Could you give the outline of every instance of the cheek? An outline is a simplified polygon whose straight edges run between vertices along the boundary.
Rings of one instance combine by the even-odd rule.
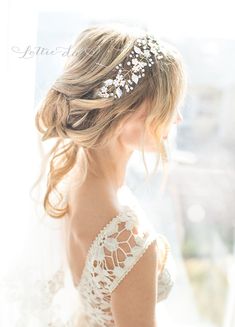
[[[130,149],[133,150],[139,149],[141,145],[141,142],[143,142],[143,138],[144,126],[143,121],[135,120],[131,121],[126,122],[122,128],[119,138],[123,145],[124,145]],[[144,144],[146,152],[147,151],[154,151],[155,149],[153,136],[146,132],[145,135]]]
[[[138,147],[138,145],[140,142],[141,137],[142,127],[138,122],[134,122],[132,121],[130,122],[126,122],[122,128],[120,135],[120,141],[126,146],[133,150],[134,148]]]

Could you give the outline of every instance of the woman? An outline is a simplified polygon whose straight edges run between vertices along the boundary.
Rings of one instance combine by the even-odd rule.
[[[118,193],[124,184],[127,163],[134,150],[141,150],[144,159],[144,152],[155,152],[164,164],[167,159],[164,143],[172,125],[181,121],[181,116],[178,110],[183,97],[186,85],[182,59],[178,51],[168,44],[159,41],[145,31],[112,25],[97,25],[88,28],[81,33],[75,43],[62,73],[50,88],[36,116],[36,123],[43,140],[56,137],[57,142],[50,153],[51,158],[47,181],[47,189],[44,199],[44,208],[49,217],[66,219],[66,254],[74,285],[80,297],[82,306],[78,326],[157,327],[156,303],[167,297],[173,284],[172,278],[166,266],[170,246],[166,238],[160,234],[156,235],[151,228],[147,228],[134,205],[120,203]],[[59,189],[63,181],[66,191]]]

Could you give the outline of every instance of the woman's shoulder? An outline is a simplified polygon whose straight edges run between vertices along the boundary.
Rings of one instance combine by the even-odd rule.
[[[149,246],[151,244],[155,241],[153,246],[157,246],[155,250],[158,250],[158,262],[159,268],[162,272],[168,253],[169,244],[165,236],[155,232],[155,230],[143,214],[138,205],[131,204],[120,202],[116,199],[112,198],[106,190],[100,186],[93,189],[84,187],[73,193],[71,199],[73,199],[72,205],[71,224],[73,230],[86,252],[96,240],[97,236],[101,234],[109,239],[112,235],[121,247],[125,244],[134,256],[138,258],[140,254],[145,252]],[[113,241],[111,245],[106,242],[108,246],[115,246]],[[119,231],[118,235],[113,232]]]
[[[98,233],[113,217],[117,216],[120,212],[122,207],[117,200],[117,199],[111,196],[110,192],[108,192],[107,187],[98,182],[95,182],[91,185],[86,184],[76,189],[70,190],[68,198],[68,202],[70,210],[69,218],[79,234],[85,236],[91,235],[91,237]]]

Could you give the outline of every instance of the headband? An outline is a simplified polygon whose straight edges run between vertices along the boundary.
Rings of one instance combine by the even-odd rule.
[[[119,63],[116,67],[117,73],[114,79],[108,79],[103,82],[101,86],[96,93],[98,97],[109,98],[109,97],[120,98],[124,93],[124,91],[129,92],[133,89],[135,85],[139,82],[140,78],[145,76],[145,72],[146,66],[150,67],[158,60],[163,59],[165,54],[165,50],[164,46],[157,41],[152,35],[147,34],[143,37],[137,39],[129,56],[127,63],[128,66],[127,69],[123,67],[123,63]]]

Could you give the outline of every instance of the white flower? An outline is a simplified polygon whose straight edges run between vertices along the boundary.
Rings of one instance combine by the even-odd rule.
[[[110,251],[114,251],[118,249],[118,243],[117,239],[113,238],[107,238],[104,242],[104,246]]]
[[[150,52],[151,51],[155,56],[158,52],[158,50],[159,46],[153,41],[149,41]]]
[[[134,66],[133,66],[132,70],[133,72],[137,72],[139,71],[146,66],[146,63],[144,61],[140,61],[136,59],[133,59],[132,61]]]
[[[125,214],[120,216],[119,219],[121,222],[125,222],[129,220],[129,218],[127,214],[125,212]]]
[[[131,230],[132,230],[134,226],[134,222],[132,220],[128,220],[125,225],[126,227],[126,229]]]
[[[147,58],[149,58],[151,55],[149,50],[144,50],[144,56]]]
[[[107,87],[105,86],[104,85],[101,89],[101,91],[105,93],[106,91],[107,93]]]
[[[140,67],[138,66],[134,66],[132,69],[133,72],[136,73],[140,71]]]
[[[138,65],[139,62],[138,59],[134,58],[133,60],[132,58],[132,63],[134,66]]]
[[[118,232],[118,224],[114,221],[112,221],[108,227],[108,235],[111,235]]]
[[[123,91],[130,92],[133,90],[133,86],[126,85],[134,83],[137,84],[140,78],[145,76],[145,72],[144,67],[146,66],[151,67],[155,63],[154,56],[159,60],[163,58],[165,54],[164,51],[164,47],[151,35],[146,35],[137,39],[135,44],[127,59],[127,64],[128,68],[126,69],[123,68],[123,63],[119,63],[116,67],[118,71],[115,79],[107,79],[104,83],[105,86],[101,87],[98,93],[99,96],[104,97],[114,96],[115,98],[119,98],[123,95]],[[125,73],[123,76],[123,70]],[[106,87],[113,86],[110,88]]]
[[[109,79],[104,82],[106,86],[109,86],[113,84],[113,80],[111,79]]]
[[[147,44],[147,40],[145,39],[141,39],[141,41],[142,45],[146,45]]]
[[[114,81],[114,85],[117,86],[122,84],[120,83],[124,81],[125,83],[123,76],[124,75],[118,74],[115,79]]]

